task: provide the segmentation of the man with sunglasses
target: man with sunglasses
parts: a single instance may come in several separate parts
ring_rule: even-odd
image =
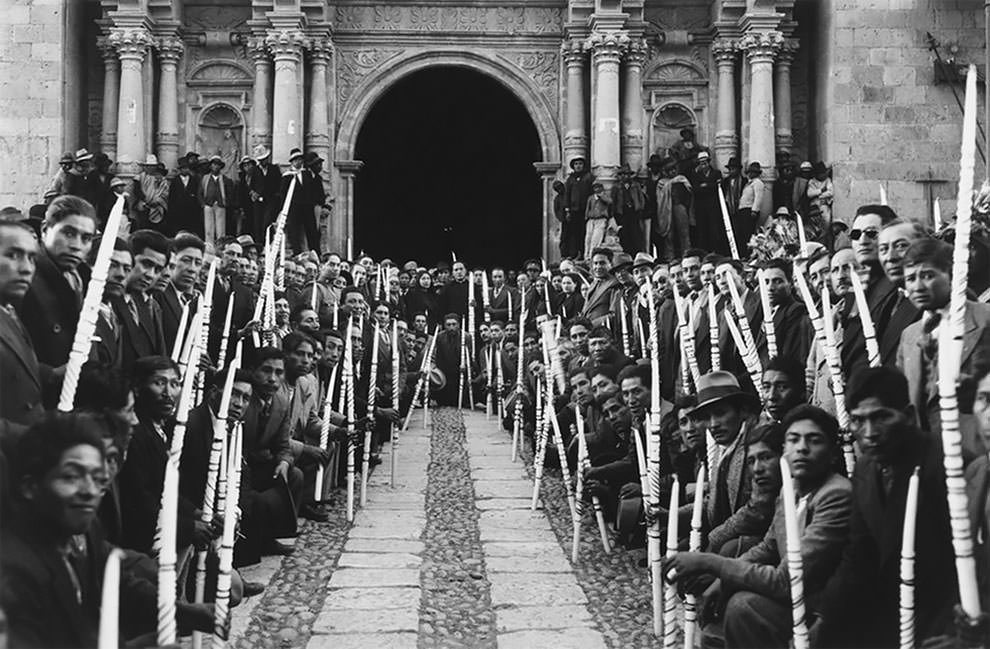
[[[896,213],[887,205],[865,205],[858,208],[850,232],[850,237],[856,261],[863,269],[861,274],[871,318],[878,335],[883,333],[886,323],[882,307],[897,289],[884,273],[879,257],[879,234],[883,226],[897,219]],[[869,365],[861,319],[858,314],[854,294],[850,291],[840,312],[845,322],[841,352],[842,367],[846,377],[850,377],[866,369]]]

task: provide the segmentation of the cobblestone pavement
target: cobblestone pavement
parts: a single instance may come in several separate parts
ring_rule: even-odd
[[[338,491],[328,524],[305,523],[296,542],[296,553],[280,562],[274,557],[241,572],[245,579],[269,583],[265,593],[234,610],[232,648],[339,649],[529,648],[580,649],[658,647],[650,628],[650,592],[647,571],[636,564],[645,553],[619,549],[605,555],[591,513],[586,513],[578,565],[570,565],[571,519],[559,472],[548,469],[544,476],[540,510],[531,512],[532,458],[527,449],[524,461],[511,462],[509,435],[480,413],[442,409],[434,411],[431,430],[422,429],[420,416],[399,441],[396,485],[389,486],[389,449],[369,479],[367,507],[356,511],[353,527],[345,519],[346,494]]]

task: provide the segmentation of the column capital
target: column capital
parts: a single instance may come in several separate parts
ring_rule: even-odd
[[[97,37],[97,47],[100,51],[106,67],[109,68],[115,68],[118,64],[118,59],[116,47],[110,40],[109,35],[108,34]]]
[[[563,41],[561,48],[562,55],[566,65],[578,65],[584,62],[586,53],[585,44],[583,40],[573,38],[568,40]]]
[[[157,39],[156,44],[159,58],[162,63],[177,63],[184,52],[185,48],[183,42],[178,36],[171,35]]]
[[[631,40],[626,32],[618,30],[592,32],[586,42],[586,47],[592,50],[595,62],[603,62],[607,61],[618,63],[622,55],[629,47]]]
[[[121,59],[131,59],[139,62],[143,61],[147,53],[147,49],[153,42],[151,34],[145,28],[113,28],[108,37],[108,42],[118,53]]]
[[[245,45],[249,56],[257,63],[264,63],[270,61],[270,52],[266,40],[266,35],[253,35],[247,38]]]
[[[799,41],[796,39],[784,39],[784,40],[777,54],[777,61],[778,65],[782,65],[789,66],[793,61],[799,48]]]
[[[302,31],[298,30],[282,29],[284,30],[272,30],[268,32],[265,39],[265,43],[276,59],[281,58],[291,58],[298,60],[307,42],[305,35]]]
[[[711,50],[717,65],[730,65],[735,63],[739,48],[737,40],[725,38],[719,38],[712,43]]]
[[[315,62],[319,62],[328,63],[334,52],[334,48],[330,39],[326,37],[313,37],[309,42],[307,47],[310,59]]]
[[[625,61],[629,64],[641,66],[645,61],[648,55],[649,49],[644,39],[640,38],[635,38],[631,40],[625,53]]]
[[[771,31],[756,31],[747,33],[739,42],[740,49],[745,50],[751,63],[772,61],[783,45],[784,41],[783,35],[778,31],[773,30]]]

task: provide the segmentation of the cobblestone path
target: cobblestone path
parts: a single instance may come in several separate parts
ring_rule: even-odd
[[[511,462],[510,436],[479,412],[431,409],[432,427],[424,431],[419,413],[400,439],[395,487],[389,486],[389,448],[370,478],[366,507],[356,509],[354,524],[349,527],[344,517],[345,495],[338,492],[329,524],[305,524],[296,543],[296,553],[280,562],[271,557],[242,573],[246,579],[269,582],[267,592],[235,609],[232,647],[292,649],[398,649],[495,648],[611,649],[658,646],[649,629],[649,588],[644,569],[635,566],[641,553],[603,553],[593,520],[586,516],[579,565],[570,565],[570,516],[558,473],[548,472],[544,477],[543,503],[536,513],[530,510],[532,461]]]

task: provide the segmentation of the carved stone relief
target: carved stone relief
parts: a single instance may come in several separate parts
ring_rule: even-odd
[[[559,53],[555,51],[547,52],[536,51],[534,52],[519,52],[500,54],[505,58],[519,67],[533,80],[555,111],[559,102],[560,72]]]
[[[385,62],[399,55],[404,50],[375,48],[362,50],[340,50],[336,59],[337,65],[337,85],[339,105],[343,106],[347,101],[361,80]]]
[[[516,34],[521,33],[544,34],[560,33],[562,29],[563,14],[561,8],[549,7],[503,7],[447,6],[441,7],[419,6],[344,6],[336,8],[335,29],[339,31],[446,31],[476,33],[500,33]]]

